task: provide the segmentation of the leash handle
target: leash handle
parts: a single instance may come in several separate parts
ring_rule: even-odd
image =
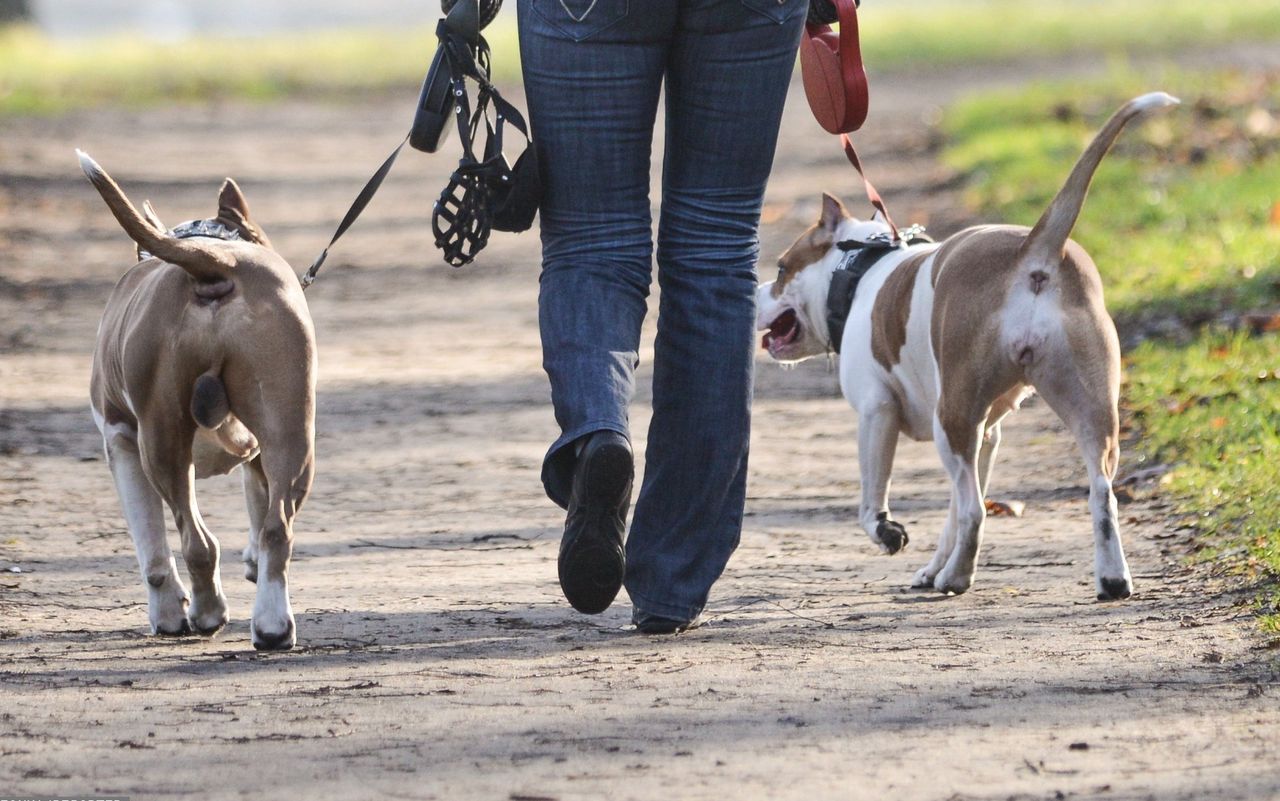
[[[871,203],[883,217],[891,231],[894,243],[900,241],[901,237],[898,229],[893,221],[881,196],[866,176],[862,165],[850,138],[847,133],[841,133],[840,138],[845,154],[849,161],[863,180],[865,193]]]
[[[409,138],[407,134],[405,139],[400,143],[369,180],[357,196],[338,227],[330,242],[316,259],[300,280],[303,290],[307,289],[313,282],[320,268],[326,259],[330,249],[352,225],[364,210],[382,184],[404,146]]]

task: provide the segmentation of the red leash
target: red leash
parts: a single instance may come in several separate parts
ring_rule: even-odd
[[[856,151],[847,133],[841,133],[840,138],[846,156],[863,181],[865,193],[873,206],[883,217],[885,222],[890,229],[895,242],[900,240],[899,230],[893,221],[881,196],[866,176]]]

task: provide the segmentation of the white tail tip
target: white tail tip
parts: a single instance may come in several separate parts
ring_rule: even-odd
[[[1139,96],[1131,101],[1132,105],[1137,111],[1142,112],[1149,110],[1168,107],[1180,104],[1181,100],[1164,92],[1153,92]]]
[[[91,179],[103,172],[100,166],[85,152],[77,148],[75,152],[79,161],[82,171]]]

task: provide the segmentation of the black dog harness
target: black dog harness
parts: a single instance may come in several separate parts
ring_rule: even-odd
[[[212,238],[227,241],[241,241],[242,237],[239,231],[226,225],[215,219],[206,219],[202,220],[192,220],[184,222],[166,232],[168,236],[179,239],[192,238]],[[139,261],[152,258],[152,254],[144,250],[139,245],[137,252]]]
[[[884,256],[912,245],[933,241],[926,233],[922,226],[915,225],[903,231],[900,239],[895,239],[890,231],[876,235],[865,240],[845,240],[837,242],[835,246],[845,253],[840,264],[833,273],[826,303],[826,315],[830,346],[838,355],[849,313],[860,281]]]

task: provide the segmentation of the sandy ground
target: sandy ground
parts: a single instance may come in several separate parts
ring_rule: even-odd
[[[453,272],[434,257],[425,221],[450,159],[409,154],[308,295],[321,346],[317,483],[298,524],[292,585],[300,642],[290,654],[255,654],[247,636],[252,593],[235,558],[246,537],[236,478],[202,483],[200,504],[229,557],[222,569],[234,621],[217,639],[147,637],[144,591],[85,400],[92,338],[106,293],[130,261],[130,246],[76,169],[71,147],[86,147],[139,200],[149,196],[169,223],[210,214],[219,177],[236,175],[277,247],[303,270],[357,189],[407,123],[408,101],[398,97],[343,108],[312,104],[76,114],[59,120],[5,121],[0,144],[0,571],[0,793],[222,798],[261,797],[498,799],[651,798],[1138,799],[1271,799],[1280,797],[1280,668],[1234,595],[1183,564],[1188,535],[1154,498],[1121,507],[1138,594],[1126,603],[1095,603],[1084,473],[1063,427],[1036,402],[1009,423],[992,494],[1027,502],[1025,517],[991,519],[976,589],[957,599],[906,589],[938,538],[947,492],[932,444],[904,443],[895,475],[895,510],[914,535],[904,555],[881,557],[856,528],[855,420],[825,363],[788,371],[760,360],[748,514],[741,547],[711,599],[709,626],[674,638],[629,634],[626,597],[599,618],[575,615],[559,597],[554,564],[561,517],[536,480],[542,450],[555,434],[536,334],[537,234],[498,237],[479,265]],[[1014,72],[905,76],[874,86],[876,109],[861,142],[900,221],[924,220],[943,235],[966,222],[949,172],[933,163],[928,120],[959,91],[1022,79]],[[814,126],[797,90],[787,117],[763,238],[768,261],[815,215],[820,188],[858,196],[835,145]],[[633,410],[638,445],[648,424],[645,389]]]

